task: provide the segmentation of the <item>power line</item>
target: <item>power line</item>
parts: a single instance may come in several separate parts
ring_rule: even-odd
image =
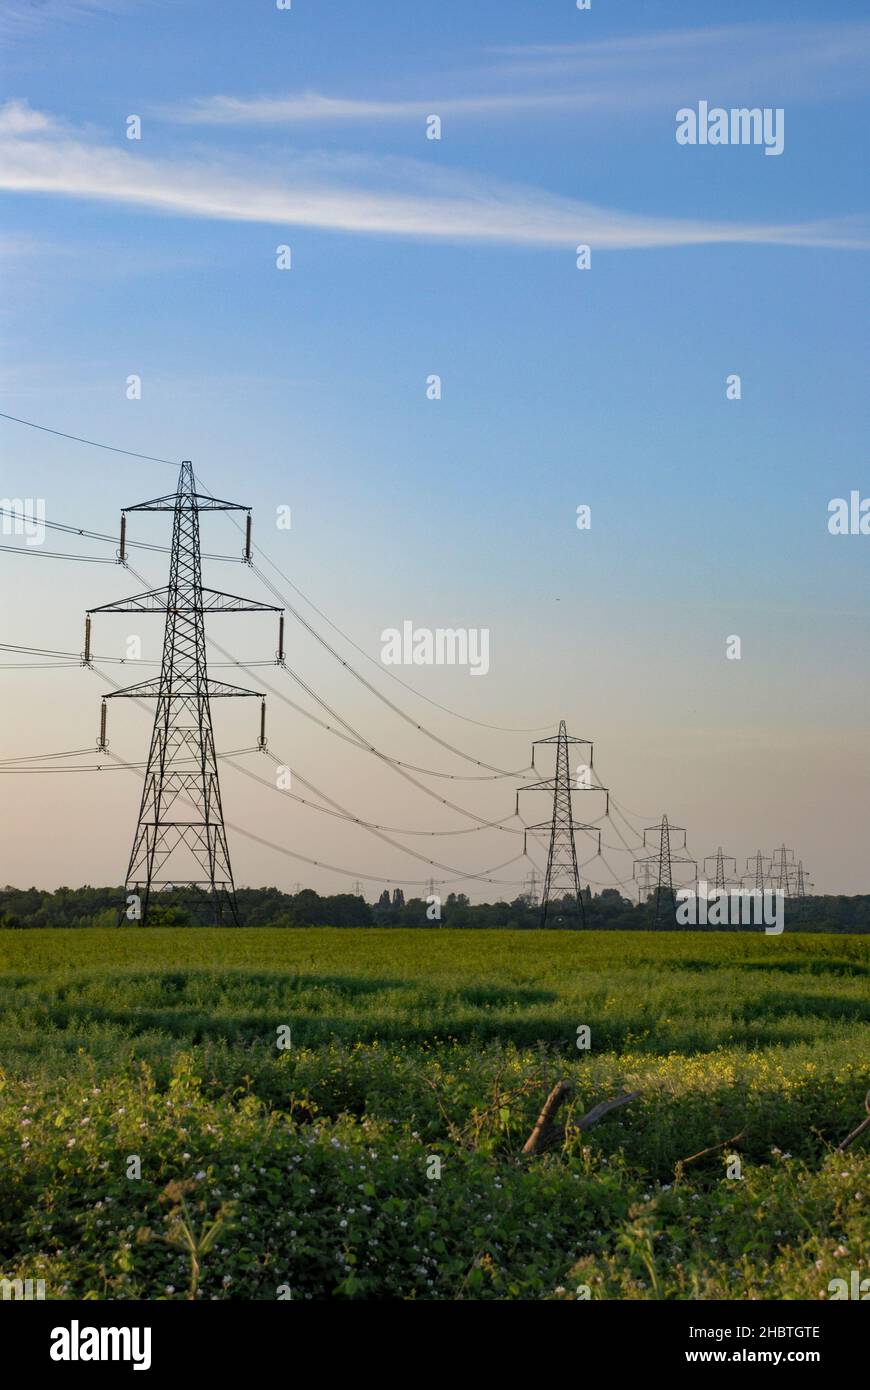
[[[405,886],[427,886],[429,879],[414,880],[398,878],[391,874],[377,873],[366,873],[356,869],[348,869],[309,857],[287,848],[226,820],[227,827],[243,837],[290,858],[303,863],[345,876],[380,883],[388,882]],[[439,885],[473,879],[510,886],[518,886],[519,881],[484,878],[480,875],[463,873],[454,879],[435,880]],[[522,859],[523,855],[518,855],[486,872],[494,873]],[[123,766],[128,767],[125,762],[109,750],[109,755]],[[135,768],[129,765],[134,772]]]
[[[69,552],[62,552],[46,551],[42,547],[0,544],[0,550],[45,558],[51,558],[69,560],[81,562],[107,564],[114,564],[118,562],[104,556],[98,556],[80,555]]]
[[[330,732],[379,757],[397,770],[419,789],[459,813],[479,822],[478,826],[471,829],[499,828],[512,833],[522,833],[509,829],[500,822],[488,822],[473,813],[467,811],[444,798],[439,798],[428,788],[418,783],[401,770],[408,767],[425,775],[445,777],[454,780],[493,780],[507,776],[515,777],[522,776],[528,769],[516,770],[512,772],[497,768],[465,753],[429,730],[402,710],[379,691],[348,663],[286,599],[259,569],[252,566],[261,582],[283,601],[297,619],[324,648],[377,698],[413,727],[455,755],[478,766],[487,768],[494,776],[490,778],[470,777],[416,767],[382,753],[371,745],[354,729],[323,701],[315,693],[294,671],[287,672],[302,685],[308,694],[351,732],[350,738],[327,725],[282,696],[288,704],[319,724]],[[383,673],[401,685],[411,693],[444,712],[469,723],[501,732],[534,732],[549,725],[535,727],[530,729],[509,728],[474,719],[454,711],[416,690],[390,670],[383,667],[351,638],[310,599],[257,544],[255,549],[285,582],[326,622],[349,644]],[[19,424],[93,447],[149,461],[163,463],[169,466],[176,466],[174,461],[93,441],[0,412],[0,417]],[[29,549],[24,553],[39,553],[46,557],[68,559],[92,563],[117,563],[105,557],[93,556],[79,556],[71,553],[36,551]],[[97,532],[89,532],[79,528],[67,527],[59,523],[44,523],[53,528],[99,540],[108,543],[114,543],[114,538]],[[52,669],[52,665],[43,663],[14,663],[18,669]],[[129,542],[131,546],[165,552],[168,548],[141,542]],[[633,853],[612,818],[606,813],[626,852]],[[396,833],[448,834],[471,833],[470,831],[425,832],[404,832],[397,829]],[[134,665],[139,659],[105,658],[105,660],[122,665],[128,660]],[[347,818],[356,823],[374,828],[373,823],[366,823],[348,813]],[[246,669],[246,663],[231,660],[228,665]],[[230,560],[237,557],[209,555],[210,559]],[[3,549],[21,551],[21,546],[2,546]],[[68,654],[54,653],[43,653],[55,657]],[[258,666],[271,663],[254,662],[249,664]],[[131,567],[127,566],[136,577],[141,579]],[[636,831],[626,820],[626,824],[637,835]],[[601,854],[602,861],[614,872]],[[77,661],[70,661],[69,666],[78,665]],[[471,873],[462,877],[475,878]],[[618,851],[616,846],[606,846]]]
[[[381,693],[332,647],[257,567],[252,565],[253,571],[269,591],[283,603],[287,609],[301,624],[346,670],[378,699],[417,731],[464,760],[501,776],[514,777],[518,775],[516,770],[510,771],[496,767],[470,755],[433,733]]]
[[[178,462],[144,454],[90,440],[62,431],[50,428],[31,421],[0,412],[0,418],[5,419],[44,432],[93,447],[149,461],[161,463],[178,468]]]
[[[247,776],[263,785],[275,790],[282,796],[299,803],[311,809],[359,826],[366,829],[419,837],[446,837],[478,833],[490,829],[504,829],[504,823],[497,821],[475,826],[444,830],[426,830],[387,826],[371,822],[353,814],[309,801],[287,788],[278,788],[274,782],[258,776],[249,769],[237,768]],[[296,771],[292,771],[292,779],[328,801],[326,795]],[[279,767],[290,767],[277,755],[268,750],[267,755]],[[504,820],[515,818],[509,815]]]
[[[0,412],[1,418],[63,438],[127,456],[177,467],[178,462],[89,440],[70,433],[49,428],[34,422]],[[551,725],[520,728],[497,726],[459,714],[411,687],[393,672],[387,670],[386,674],[412,693],[446,713],[467,722],[501,732],[537,732]],[[368,660],[379,666],[371,656],[360,647],[315,605],[280,569],[275,563],[259,546],[253,546],[281,577],[336,631]]]

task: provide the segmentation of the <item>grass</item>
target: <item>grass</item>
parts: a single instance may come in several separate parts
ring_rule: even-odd
[[[245,1298],[821,1298],[830,1280],[866,1266],[869,1159],[865,1138],[844,1156],[833,1147],[862,1118],[870,1052],[870,940],[814,935],[291,929],[106,931],[0,931],[0,1275],[46,1279],[50,1297]],[[554,1152],[528,1161],[520,1152],[546,1093],[563,1076],[575,1084],[568,1122],[604,1097],[637,1088],[640,1098]],[[581,1023],[592,1029],[589,1052],[575,1046]],[[739,1152],[741,1177],[725,1176],[731,1151]],[[718,1144],[723,1146],[680,1169],[680,1161]],[[288,1026],[293,1046],[278,1048],[279,1030]]]

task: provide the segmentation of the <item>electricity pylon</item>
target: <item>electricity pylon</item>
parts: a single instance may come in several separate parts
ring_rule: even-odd
[[[769,885],[771,889],[782,892],[785,897],[791,896],[793,891],[796,868],[794,861],[794,852],[783,844],[774,854],[769,873]]]
[[[813,885],[808,879],[806,869],[805,871],[802,859],[797,865],[796,876],[796,897],[802,897],[807,896]]]
[[[153,890],[178,887],[210,902],[214,923],[221,924],[226,913],[238,925],[235,890],[224,823],[210,707],[212,697],[254,697],[261,698],[260,748],[265,747],[264,695],[208,678],[204,615],[217,612],[282,611],[273,606],[202,586],[199,523],[200,511],[248,511],[245,559],[250,560],[250,508],[197,493],[192,463],[183,461],[176,492],[127,508],[126,512],[173,512],[169,585],[89,610],[86,631],[86,660],[90,650],[90,614],[100,612],[166,613],[160,676],[103,696],[101,742],[105,746],[105,700],[114,698],[157,699],[156,709],[137,826],[125,883],[128,918],[146,924]],[[122,559],[127,515],[122,516]]]
[[[526,899],[529,907],[538,907],[538,877],[536,868],[533,866],[523,885],[523,892],[522,896]]]
[[[765,856],[759,851],[753,856],[746,859],[746,871],[741,881],[741,887],[748,882],[752,885],[752,890],[758,893],[762,893],[764,889],[768,871],[765,867]]]
[[[644,902],[652,895],[655,875],[653,869],[654,860],[648,859],[635,861],[633,867],[633,878],[637,882],[639,902]]]
[[[704,871],[706,875],[706,865],[709,860],[714,861],[714,892],[725,892],[730,882],[736,880],[736,859],[723,853],[721,845],[715,855],[706,856],[704,860]],[[734,865],[733,872],[730,876],[727,867],[729,863]]]
[[[673,864],[692,864],[697,875],[697,861],[689,857],[681,857],[672,853],[671,835],[675,833],[683,836],[682,845],[677,845],[678,849],[686,849],[686,832],[684,828],[670,825],[664,812],[661,821],[657,826],[645,828],[643,834],[643,847],[650,848],[645,837],[650,833],[657,833],[659,838],[657,851],[647,859],[639,861],[655,867],[655,906],[654,927],[658,926],[662,911],[662,900],[666,897],[670,899],[672,914],[676,915],[676,900],[673,882]]]
[[[550,910],[550,893],[560,890],[563,901],[574,900],[579,926],[585,926],[585,911],[580,885],[574,833],[577,829],[597,836],[599,854],[601,845],[600,831],[596,827],[574,822],[572,807],[572,784],[568,748],[573,745],[586,745],[589,749],[589,762],[578,767],[575,791],[603,791],[607,797],[606,814],[609,809],[609,793],[605,787],[591,785],[593,746],[590,741],[569,736],[563,719],[556,735],[532,742],[532,766],[535,767],[535,748],[539,745],[556,745],[556,764],[554,776],[537,783],[524,785],[518,789],[516,807],[519,815],[519,791],[544,790],[553,792],[553,813],[550,821],[526,827],[524,834],[524,853],[527,853],[527,831],[550,830],[550,837],[547,864],[543,883],[540,912],[540,926],[545,928]]]

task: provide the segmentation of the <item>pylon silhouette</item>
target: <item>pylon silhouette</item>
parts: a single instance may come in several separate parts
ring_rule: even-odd
[[[676,916],[676,900],[673,882],[673,864],[692,864],[697,874],[697,862],[689,857],[682,857],[672,854],[671,834],[683,835],[682,845],[677,846],[678,849],[686,849],[686,832],[684,828],[669,824],[667,817],[663,812],[661,823],[643,830],[643,846],[648,848],[646,836],[651,832],[659,835],[658,851],[645,860],[638,861],[642,864],[654,865],[656,878],[654,928],[658,926],[663,911],[662,904],[664,900],[670,901],[671,915]]]
[[[532,767],[535,766],[535,748],[540,745],[556,745],[556,764],[554,776],[537,783],[524,785],[518,789],[516,807],[519,815],[519,791],[545,790],[553,792],[553,813],[550,821],[527,827],[524,836],[524,854],[527,849],[527,831],[550,830],[547,864],[543,883],[540,912],[540,926],[545,927],[551,911],[551,894],[560,890],[563,901],[573,900],[579,925],[585,927],[585,910],[580,885],[574,831],[580,830],[597,836],[599,854],[601,845],[600,831],[596,827],[574,822],[572,806],[572,784],[568,748],[573,745],[584,745],[589,748],[589,762],[579,768],[575,790],[604,792],[607,797],[606,814],[609,809],[609,794],[606,787],[591,785],[593,746],[589,740],[575,738],[567,734],[566,723],[562,719],[557,735],[534,741],[532,745]]]
[[[706,865],[709,860],[714,860],[714,891],[723,892],[727,890],[729,883],[736,879],[736,860],[732,857],[724,854],[721,845],[717,850],[716,854],[705,857],[704,862],[704,871],[706,875]],[[733,873],[729,874],[727,867],[728,862],[734,865]]]
[[[783,844],[774,854],[769,873],[769,886],[776,891],[780,891],[787,897],[791,896],[793,891],[796,869],[794,862],[794,852]]]
[[[765,866],[765,858],[760,851],[754,856],[747,858],[746,865],[746,872],[741,881],[742,885],[750,882],[754,891],[760,894],[764,890],[767,874]]]
[[[533,866],[523,885],[523,897],[525,897],[530,908],[538,906],[538,877],[536,868]]]
[[[653,894],[655,875],[653,868],[653,860],[649,859],[634,861],[633,870],[633,877],[637,884],[639,901],[641,903],[647,900]]]
[[[182,462],[176,492],[127,508],[126,512],[173,512],[169,585],[90,610],[86,630],[86,661],[90,651],[90,613],[166,613],[160,676],[104,696],[101,721],[101,743],[105,747],[105,700],[117,698],[154,698],[157,702],[138,820],[125,885],[128,918],[146,925],[153,891],[162,888],[187,889],[195,901],[209,903],[212,920],[219,925],[227,914],[238,925],[235,890],[224,823],[210,705],[212,697],[254,697],[261,698],[260,748],[265,748],[264,695],[208,678],[204,613],[224,612],[283,611],[271,605],[202,587],[198,513],[202,511],[248,511],[244,560],[250,560],[250,508],[197,493],[192,463]],[[121,560],[124,556],[125,515],[122,519]]]

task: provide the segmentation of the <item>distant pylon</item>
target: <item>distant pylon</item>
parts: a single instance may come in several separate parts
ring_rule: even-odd
[[[550,910],[551,894],[560,890],[564,902],[572,899],[580,927],[585,925],[585,911],[580,885],[574,833],[577,829],[597,836],[599,854],[601,845],[600,832],[596,827],[574,822],[572,808],[572,784],[568,750],[571,745],[584,745],[589,748],[589,762],[578,768],[575,790],[580,791],[603,791],[607,797],[607,810],[609,810],[609,794],[604,787],[591,785],[593,746],[591,741],[568,736],[565,720],[560,722],[557,735],[534,741],[532,747],[532,767],[534,767],[535,747],[542,744],[556,746],[556,764],[554,776],[537,783],[523,785],[517,791],[517,812],[519,791],[544,790],[553,792],[553,813],[550,821],[527,827],[524,836],[524,854],[527,850],[527,831],[549,830],[550,836],[547,862],[541,897],[540,927],[545,927]]]
[[[639,902],[645,902],[653,893],[655,876],[653,868],[653,861],[649,859],[634,862],[633,869],[633,877],[637,883]]]
[[[527,900],[530,907],[534,907],[538,905],[538,879],[537,870],[533,867],[524,882],[523,887],[523,895]]]
[[[176,492],[127,508],[126,512],[172,512],[173,520],[169,585],[88,612],[166,613],[161,675],[103,697],[154,698],[157,702],[137,826],[126,879],[127,917],[146,925],[153,891],[162,888],[190,889],[198,901],[209,900],[212,920],[220,924],[226,913],[238,925],[235,891],[224,824],[210,706],[211,698],[255,696],[264,701],[262,694],[208,678],[204,613],[225,612],[282,611],[274,606],[202,587],[198,512],[251,509],[197,492],[192,463],[182,462]],[[244,559],[250,559],[250,528],[248,524]],[[259,747],[265,747],[265,733],[261,715]],[[138,901],[131,918],[130,894]]]
[[[655,905],[654,928],[658,925],[661,917],[663,900],[669,900],[672,913],[676,915],[676,900],[673,879],[673,864],[692,864],[697,875],[697,862],[691,858],[674,855],[671,843],[672,834],[682,835],[682,844],[675,848],[686,849],[686,828],[670,825],[664,812],[661,821],[658,825],[645,828],[643,834],[643,846],[648,847],[646,836],[651,833],[658,834],[658,850],[648,859],[639,862],[648,863],[655,869]]]
[[[801,897],[807,896],[813,885],[809,881],[802,860],[798,862],[796,873],[796,896]]]
[[[741,881],[742,886],[749,882],[755,892],[761,893],[764,889],[768,871],[765,867],[765,857],[759,850],[755,855],[746,859],[746,871]]]
[[[715,855],[706,856],[704,860],[704,872],[707,873],[706,865],[709,860],[714,861],[714,891],[725,892],[731,882],[736,881],[736,860],[732,857],[724,854],[721,845]],[[727,867],[729,863],[734,865],[733,872],[729,873]]]
[[[773,855],[768,879],[769,887],[776,891],[780,891],[787,897],[792,895],[795,881],[796,867],[794,863],[794,852],[783,844]]]

